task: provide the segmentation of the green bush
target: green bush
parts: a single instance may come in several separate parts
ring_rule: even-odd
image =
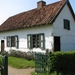
[[[2,58],[0,54],[0,68],[1,66],[1,62]]]
[[[24,58],[29,60],[33,60],[34,58],[34,53],[29,51],[30,52],[25,53],[27,52],[15,51],[17,50],[11,50],[9,56],[19,57],[20,58]]]
[[[4,51],[0,54],[4,55],[8,55],[7,56],[9,55],[7,51]]]
[[[51,54],[50,63],[50,69],[53,71],[57,71],[59,74],[59,72],[63,74],[67,74],[74,73],[75,71],[75,52],[55,52]]]

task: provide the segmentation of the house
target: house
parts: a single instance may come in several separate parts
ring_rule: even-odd
[[[49,49],[51,51],[62,51],[75,50],[75,32],[74,34],[75,30],[75,15],[72,8],[70,3],[69,0],[60,0],[60,1],[50,4],[46,5],[46,2],[45,1],[41,1],[37,2],[37,8],[24,12],[21,13],[10,17],[0,26],[0,48],[1,52],[5,50],[6,51],[13,50],[30,51],[46,51],[46,49]]]

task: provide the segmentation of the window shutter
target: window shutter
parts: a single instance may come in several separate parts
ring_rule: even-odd
[[[45,38],[44,34],[40,34],[40,47],[41,49],[45,49]]]
[[[11,37],[9,36],[7,36],[7,47],[11,47]]]
[[[64,29],[66,29],[70,30],[70,21],[65,19],[64,20]]]
[[[19,41],[18,36],[15,36],[15,47],[18,48],[19,48]]]
[[[27,35],[27,46],[30,50],[30,35]]]
[[[27,37],[27,47],[30,49],[34,48],[33,47],[33,38],[31,34],[28,34]]]
[[[70,30],[70,21],[68,19],[68,30]]]
[[[67,29],[67,22],[64,18],[64,29]]]
[[[15,47],[15,36],[11,36],[11,47]]]
[[[30,40],[30,49],[34,48],[33,47],[33,35],[31,33]]]

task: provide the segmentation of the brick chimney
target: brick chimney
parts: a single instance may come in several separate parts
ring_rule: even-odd
[[[46,2],[41,0],[42,1],[37,2],[37,8],[39,9],[46,5]]]

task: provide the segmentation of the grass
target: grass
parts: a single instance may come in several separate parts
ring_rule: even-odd
[[[31,75],[57,75],[57,73],[55,72],[49,74],[45,73],[47,74],[42,73],[38,73],[32,72]],[[63,74],[59,73],[59,75],[75,75],[75,73],[67,74]]]
[[[56,72],[54,72],[49,74],[45,73],[47,74],[41,73],[37,73],[37,74],[34,72],[32,72],[31,75],[56,75]]]
[[[11,66],[15,68],[22,69],[22,68],[26,68],[31,67],[32,69],[35,65],[33,60],[29,61],[25,59],[21,58],[12,57],[8,57],[8,62],[9,66]]]

